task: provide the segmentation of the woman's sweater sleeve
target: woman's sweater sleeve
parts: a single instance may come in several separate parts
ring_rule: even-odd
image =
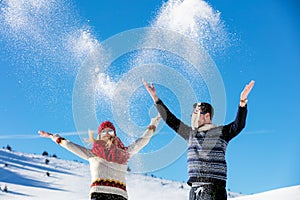
[[[142,136],[133,143],[128,147],[128,153],[131,155],[138,153],[142,148],[148,144],[155,131],[155,128],[150,126],[149,126]]]
[[[69,151],[83,159],[87,160],[91,157],[93,157],[93,154],[91,150],[81,146],[73,143],[63,138],[56,134],[57,135],[53,135],[51,139],[58,144]]]

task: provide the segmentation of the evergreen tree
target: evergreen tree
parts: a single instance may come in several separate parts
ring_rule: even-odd
[[[10,151],[12,151],[12,149],[8,144],[6,148],[6,149]]]
[[[44,151],[42,154],[42,156],[48,156],[49,155],[47,151]]]

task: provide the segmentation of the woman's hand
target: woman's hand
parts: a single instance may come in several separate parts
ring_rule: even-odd
[[[157,116],[151,119],[150,125],[155,125],[153,126],[157,127],[161,118],[160,114],[157,115]]]
[[[52,134],[41,130],[37,132],[41,135],[40,136],[47,138],[50,138],[54,135]]]

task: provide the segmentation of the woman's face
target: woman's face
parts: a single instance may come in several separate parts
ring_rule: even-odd
[[[106,141],[112,140],[115,136],[114,130],[113,130],[110,128],[104,128],[104,129],[100,131],[99,136],[100,134],[100,139]]]

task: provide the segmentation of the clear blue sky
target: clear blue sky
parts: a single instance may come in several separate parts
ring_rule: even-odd
[[[240,92],[246,83],[253,79],[257,82],[249,98],[249,110],[246,129],[230,143],[227,151],[228,173],[228,180],[227,187],[232,191],[250,194],[287,186],[300,185],[300,150],[300,136],[297,127],[300,112],[299,101],[300,28],[299,3],[294,0],[282,1],[276,0],[256,1],[218,1],[212,0],[208,2],[214,10],[218,10],[227,30],[232,36],[231,46],[211,56],[219,70],[223,80],[226,92],[226,116],[225,123],[229,123],[235,116]],[[46,8],[52,5],[41,6],[37,3],[44,2],[36,0],[37,4],[41,9],[29,15],[35,19],[34,24],[27,22],[30,26],[22,27],[22,23],[26,24],[26,15],[22,10],[29,10],[27,6],[12,5],[16,10],[15,14],[8,17],[4,9],[0,11],[1,26],[0,31],[0,68],[1,76],[0,89],[1,93],[0,104],[0,143],[1,147],[9,144],[14,150],[40,154],[45,150],[62,158],[79,159],[45,139],[34,137],[40,128],[52,132],[71,132],[76,131],[73,119],[72,106],[72,92],[75,79],[84,52],[80,52],[75,56],[62,45],[64,33],[82,28],[89,29],[94,38],[100,42],[118,33],[135,28],[146,27],[156,18],[157,12],[161,7],[163,2],[159,0],[133,0],[129,2],[119,0],[91,1],[77,1],[67,0],[55,1],[60,7],[55,8],[56,15]],[[165,169],[153,173],[160,177],[186,182],[187,178],[186,154]],[[4,8],[12,1],[8,0],[1,0],[0,7]],[[68,137],[72,141],[81,143],[77,135]],[[4,20],[8,23],[14,22],[15,27],[10,27],[6,24],[2,25]],[[151,104],[151,100],[147,98],[147,104]],[[35,27],[44,29],[36,30]],[[159,93],[165,92],[160,89]]]

